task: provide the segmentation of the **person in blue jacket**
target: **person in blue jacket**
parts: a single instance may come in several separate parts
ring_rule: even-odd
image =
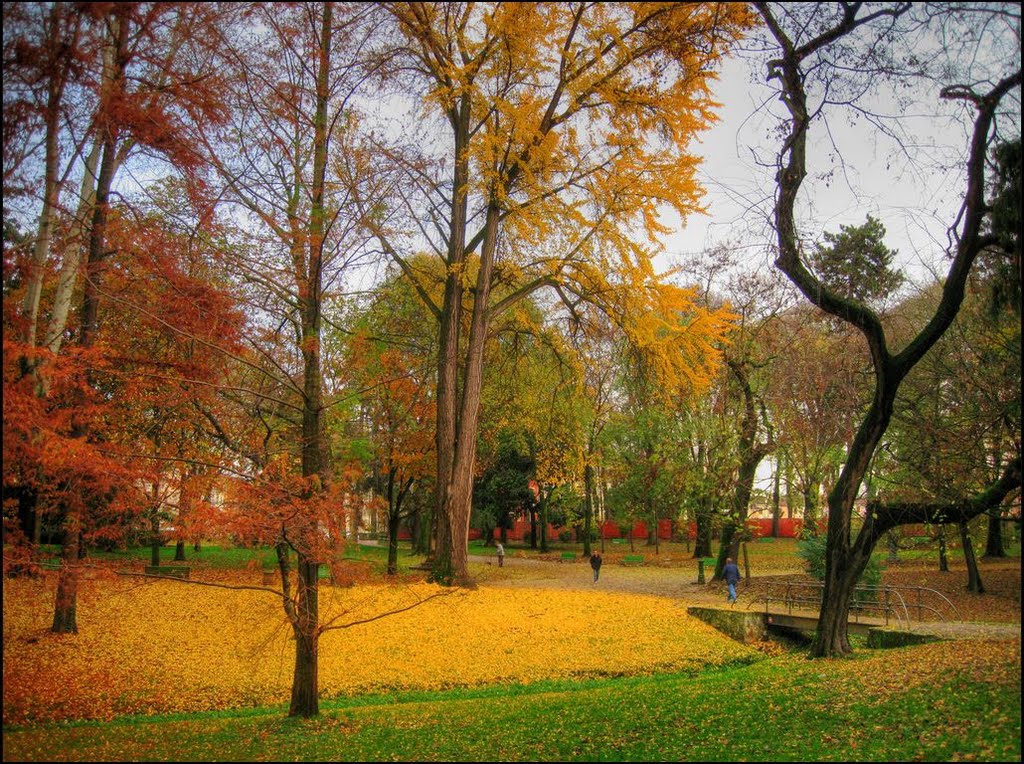
[[[728,603],[733,604],[737,601],[736,585],[740,580],[740,573],[738,567],[732,558],[727,558],[726,563],[723,569],[723,575],[728,586]]]

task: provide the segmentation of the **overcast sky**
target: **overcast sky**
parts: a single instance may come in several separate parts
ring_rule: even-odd
[[[801,195],[805,212],[797,219],[807,237],[820,238],[823,231],[837,232],[840,225],[861,225],[869,212],[886,226],[888,247],[899,250],[899,263],[916,282],[930,280],[929,269],[940,263],[947,243],[946,231],[959,207],[964,169],[958,159],[967,145],[963,126],[951,119],[954,106],[939,103],[936,86],[932,104],[945,107],[950,119],[935,119],[934,112],[905,117],[906,136],[903,148],[890,141],[880,141],[876,131],[862,121],[853,126],[841,118],[831,120],[829,135],[816,122],[808,153],[809,175]],[[707,190],[708,216],[694,215],[665,240],[667,264],[728,240],[741,244],[755,267],[768,267],[767,244],[774,242],[769,220],[774,192],[774,168],[763,165],[775,161],[779,144],[770,134],[782,107],[763,83],[763,72],[757,71],[758,82],[751,82],[752,62],[733,58],[725,64],[716,96],[721,103],[720,120],[693,149],[705,156],[701,176]],[[878,102],[879,109],[890,110],[892,105]],[[839,153],[832,147],[830,136],[839,147]]]

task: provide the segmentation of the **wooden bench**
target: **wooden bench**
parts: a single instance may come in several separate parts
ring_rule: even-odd
[[[145,574],[152,575],[168,577],[174,577],[182,579],[190,579],[190,566],[171,566],[145,566]]]
[[[641,565],[644,563],[644,559],[643,555],[627,555],[623,558],[622,565]]]
[[[560,562],[571,561],[575,561],[577,557],[577,554],[573,552],[562,552]]]

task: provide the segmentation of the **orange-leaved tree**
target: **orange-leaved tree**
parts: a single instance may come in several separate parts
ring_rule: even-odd
[[[97,447],[110,437],[101,431],[104,420],[89,413],[93,406],[110,403],[96,386],[100,372],[109,367],[101,335],[101,293],[106,269],[117,249],[107,230],[118,168],[138,149],[170,159],[181,172],[191,178],[200,161],[186,135],[198,121],[218,119],[217,78],[205,70],[203,23],[208,11],[199,4],[124,4],[53,7],[45,40],[50,42],[39,55],[38,84],[49,91],[41,129],[30,120],[15,123],[16,131],[40,129],[45,136],[46,159],[37,165],[30,156],[19,168],[44,167],[39,183],[43,201],[19,317],[23,374],[34,376],[37,396],[46,397],[52,383],[78,392],[78,398],[57,396],[41,405],[50,411],[58,400],[72,423],[66,433],[82,449]],[[53,629],[60,632],[76,632],[76,567],[86,515],[110,499],[110,489],[103,489],[83,504],[67,489],[60,493],[70,501],[47,510],[65,522],[63,563],[59,575]],[[81,169],[81,193],[76,205],[65,205],[62,199],[66,179],[89,143],[93,146]],[[68,336],[81,379],[66,386],[62,376],[75,366],[55,357]],[[34,30],[28,18],[25,25],[11,26],[13,49],[24,52]],[[9,71],[31,69],[32,57],[5,57],[5,80]],[[47,312],[50,317],[43,351],[39,350],[37,325]],[[69,159],[66,169],[54,177],[54,153]],[[80,298],[80,311],[72,318],[69,309],[74,295]],[[53,287],[53,257],[59,261],[61,274]],[[83,476],[93,472],[93,464],[82,458]],[[66,475],[61,479],[74,485],[74,477]],[[47,369],[54,364],[54,382]],[[5,135],[5,164],[9,144]]]

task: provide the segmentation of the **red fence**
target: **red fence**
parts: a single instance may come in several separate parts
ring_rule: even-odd
[[[801,518],[780,518],[778,538],[799,538],[803,525]],[[748,519],[746,524],[753,538],[771,537],[772,523],[770,518]],[[604,539],[628,538],[630,528],[611,521],[607,521],[600,525],[599,530]],[[507,533],[507,538],[514,541],[523,541],[529,539],[530,531],[530,523],[526,520],[519,520]],[[658,520],[658,538],[665,540],[669,539],[673,536],[674,520]],[[646,539],[648,535],[648,525],[639,520],[632,528],[632,538],[637,539]],[[547,534],[549,541],[558,540],[559,534],[570,529],[549,524]],[[402,527],[399,532],[399,539],[405,541],[412,539],[408,529]],[[482,531],[472,528],[469,531],[469,540],[482,538]],[[688,528],[691,540],[696,537],[696,524],[691,522]],[[826,521],[823,519],[819,521],[819,530],[824,533]],[[494,539],[500,539],[501,535],[500,529],[494,529]],[[573,541],[578,537],[573,531]],[[538,524],[538,538],[541,529]]]

